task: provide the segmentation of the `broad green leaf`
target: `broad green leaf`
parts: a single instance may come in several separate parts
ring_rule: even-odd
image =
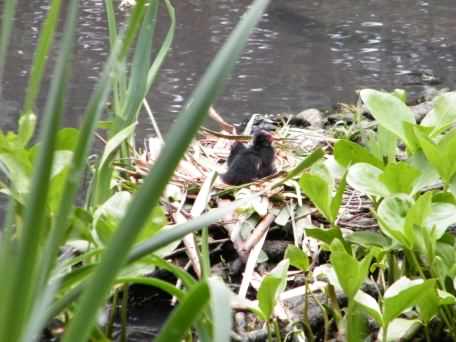
[[[364,281],[367,277],[370,264],[372,258],[370,254],[365,257],[362,261],[359,261],[351,255],[346,252],[345,248],[340,240],[334,240],[331,244],[331,254],[330,259],[336,273],[339,282],[349,300],[352,300]]]
[[[301,189],[312,202],[320,211],[322,214],[328,221],[333,222],[333,218],[331,212],[331,191],[329,187],[327,182],[318,175],[310,174],[311,173],[306,173],[301,176],[300,183]]]
[[[370,89],[364,89],[360,91],[360,96],[362,100],[366,105],[379,124],[395,134],[405,142],[408,148],[414,151],[414,143],[407,136],[404,127],[404,123],[415,124],[415,118],[413,112],[399,99],[395,96],[388,93],[378,91]]]
[[[437,293],[439,301],[439,305],[455,305],[456,303],[456,297],[452,294],[442,290],[440,290],[438,288]]]
[[[107,244],[116,230],[119,222],[125,213],[131,200],[132,195],[128,192],[122,191],[116,193],[112,196],[95,211],[94,216],[94,223],[98,236],[103,244]],[[136,242],[141,242],[151,237],[159,231],[161,227],[163,227],[166,222],[163,212],[161,208],[156,208],[150,216],[146,226],[139,235]]]
[[[341,229],[335,228],[326,229],[322,228],[306,228],[305,230],[305,234],[310,237],[314,238],[325,243],[329,245],[336,239],[343,241],[343,237],[340,230]]]
[[[347,241],[358,244],[366,248],[373,246],[379,246],[377,247],[387,248],[391,246],[392,242],[389,238],[379,232],[371,231],[356,231],[344,237]]]
[[[417,319],[413,319],[409,320],[410,319],[397,318],[392,321],[388,326],[387,337],[385,342],[389,342],[408,341],[417,333],[421,326],[421,322]],[[382,328],[379,332],[379,336],[382,336]]]
[[[433,203],[431,211],[425,219],[425,226],[429,229],[435,228],[434,235],[435,239],[440,239],[446,231],[448,227],[456,222],[456,205],[448,203]]]
[[[347,330],[346,335],[347,341],[354,342],[363,342],[369,336],[368,325],[368,321],[366,313],[363,306],[359,305],[356,301],[351,301],[353,302],[349,303],[348,311],[345,317],[346,321],[346,326]]]
[[[72,151],[63,150],[59,150],[54,153],[54,159],[51,172],[51,178],[55,177],[56,176],[71,165],[73,155]]]
[[[319,176],[321,179],[325,180],[328,185],[328,188],[331,194],[334,189],[335,180],[334,179],[331,172],[323,161],[319,161],[321,162],[318,162],[313,165],[312,166],[309,171],[310,174]]]
[[[366,293],[361,290],[359,290],[356,294],[354,298],[354,301],[358,303],[359,305],[363,306],[370,316],[380,325],[382,325],[383,320],[382,319],[382,315],[380,307],[376,300],[373,297]]]
[[[434,316],[438,313],[439,307],[439,303],[440,301],[436,291],[434,288],[430,288],[422,292],[421,292],[417,301],[419,316],[424,325],[428,325]]]
[[[0,154],[0,171],[4,173],[11,183],[12,188],[13,192],[19,193],[18,194],[23,197],[26,193],[27,194],[30,189],[31,175],[32,166],[27,151],[19,151],[16,153],[4,153]]]
[[[58,131],[57,136],[56,146],[56,150],[74,150],[76,147],[79,136],[79,130],[75,128],[63,128]]]
[[[414,194],[424,189],[426,189],[437,184],[439,181],[439,175],[437,171],[429,162],[426,158],[421,149],[408,159],[407,162],[411,165],[416,169],[420,171],[420,176],[416,179],[412,192]]]
[[[159,334],[153,341],[158,342],[181,341],[186,333],[188,332],[193,324],[199,320],[210,299],[210,293],[208,285],[206,282],[201,282],[194,286],[188,293],[184,299],[173,311],[161,329]]]
[[[430,163],[438,172],[444,182],[448,184],[456,172],[456,166],[453,160],[456,160],[456,129],[446,135],[437,145],[431,139],[418,129],[415,129],[415,133],[426,157]]]
[[[404,162],[400,162],[396,163],[392,163],[388,164],[383,173],[378,177],[387,187],[391,193],[404,193],[408,194],[412,192],[413,187],[416,181],[420,174],[418,170],[412,166]]]
[[[424,238],[422,229],[419,227],[422,227],[424,223],[425,218],[430,214],[431,210],[432,193],[428,192],[418,198],[412,206],[408,212],[406,217],[404,230],[403,232],[407,240],[411,244],[408,246],[413,248],[416,242],[420,244],[425,241],[422,239]]]
[[[261,283],[260,287],[258,291],[257,298],[259,302],[259,307],[264,316],[265,319],[269,319],[272,317],[273,311],[278,299],[281,292],[285,289],[287,280],[287,275],[289,264],[288,259],[284,259],[267,275],[266,275]]]
[[[371,154],[372,154],[379,160],[383,160],[385,159],[389,162],[395,161],[396,157],[397,143],[398,139],[396,135],[388,130],[382,126],[378,126],[377,132],[368,129],[366,133],[367,137],[366,146]]]
[[[387,197],[390,193],[388,189],[385,185],[380,179],[381,173],[382,175],[382,170],[373,166],[369,164],[363,163],[359,163],[350,167],[348,171],[347,178],[347,182],[350,186],[359,191],[365,194],[380,197]]]
[[[455,122],[456,118],[456,92],[450,92],[437,96],[433,101],[433,109],[422,120],[421,124],[425,126],[430,126],[434,127],[433,135],[444,129],[448,127]]]
[[[386,235],[398,241],[409,248],[413,245],[413,241],[406,233],[405,226],[407,215],[414,203],[412,198],[406,195],[401,194],[385,198],[379,206],[377,212],[380,227]]]
[[[286,250],[285,253],[285,258],[289,259],[290,265],[294,266],[302,271],[306,272],[309,266],[309,258],[305,252],[301,249],[297,247],[294,245],[289,245]]]
[[[387,324],[400,315],[404,311],[414,305],[418,304],[420,296],[424,292],[434,288],[435,284],[435,280],[426,280],[421,279],[411,280],[405,277],[402,277],[390,286],[386,291],[384,295],[383,318],[385,324]]]
[[[340,164],[346,167],[358,163],[365,163],[370,164],[378,168],[383,169],[384,166],[382,161],[369,152],[366,148],[358,144],[348,140],[339,140],[334,147],[334,154],[336,161]]]
[[[331,215],[334,221],[336,221],[338,215],[339,209],[342,203],[343,199],[343,195],[344,193],[346,188],[346,184],[347,172],[345,172],[339,183],[336,193],[330,204]]]

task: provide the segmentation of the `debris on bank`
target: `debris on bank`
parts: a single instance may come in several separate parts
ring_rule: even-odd
[[[258,200],[235,211],[209,230],[210,238],[212,272],[222,277],[236,295],[236,335],[233,340],[264,340],[267,333],[265,327],[247,310],[258,305],[255,298],[263,277],[281,260],[288,245],[302,246],[311,260],[313,279],[307,279],[303,272],[291,269],[288,273],[287,290],[281,294],[275,313],[282,323],[282,328],[289,332],[293,330],[293,322],[301,321],[305,306],[313,329],[324,324],[325,315],[322,304],[328,301],[324,290],[328,281],[327,264],[328,255],[316,240],[306,234],[308,228],[328,227],[328,223],[301,192],[299,188],[299,177],[288,179],[288,175],[297,165],[318,148],[325,150],[325,166],[337,174],[337,166],[332,155],[334,143],[341,137],[356,140],[361,131],[377,128],[371,114],[362,106],[338,105],[334,112],[325,112],[315,109],[307,109],[295,115],[284,113],[271,116],[255,114],[238,128],[226,122],[212,108],[210,115],[218,124],[221,130],[202,129],[191,145],[178,167],[161,200],[162,207],[166,209],[170,225],[184,222],[202,214],[207,210],[228,205],[238,199],[260,193]],[[258,128],[272,132],[275,137],[275,174],[251,183],[238,186],[230,186],[223,183],[217,175],[224,173],[230,148],[234,141],[249,142],[252,131]],[[368,197],[347,186],[344,194],[338,224],[346,235],[355,230],[377,230],[378,226],[371,213],[372,203]],[[160,152],[161,140],[152,136],[145,143],[144,151],[138,153],[132,169],[119,168],[124,189],[134,189],[148,172]],[[197,277],[202,277],[194,237],[188,236],[182,245],[167,257],[174,262],[190,271]],[[419,121],[433,108],[428,100],[410,106]],[[339,305],[343,305],[346,300],[341,291],[335,294]],[[307,290],[312,293],[311,300],[305,303],[304,294]]]

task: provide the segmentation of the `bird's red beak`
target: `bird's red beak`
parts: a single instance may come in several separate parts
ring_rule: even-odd
[[[265,132],[266,139],[267,139],[269,143],[272,143],[274,139],[274,137],[271,133],[267,132]]]

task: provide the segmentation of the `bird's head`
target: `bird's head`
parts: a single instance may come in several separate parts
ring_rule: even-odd
[[[270,146],[272,143],[273,139],[273,135],[270,133],[266,131],[262,130],[256,130],[253,135],[253,145],[256,146]]]

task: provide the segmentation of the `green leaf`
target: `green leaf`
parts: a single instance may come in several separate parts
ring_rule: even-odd
[[[209,301],[210,295],[208,284],[205,282],[200,282],[192,288],[184,299],[173,311],[161,329],[159,334],[153,341],[158,342],[181,341],[186,333],[187,333],[193,324],[198,321]]]
[[[331,254],[330,259],[336,273],[339,282],[342,288],[349,299],[349,301],[353,299],[355,295],[361,287],[362,284],[367,277],[372,256],[369,254],[364,257],[362,261],[359,261],[347,252],[341,241],[337,239],[331,243]]]
[[[366,315],[364,307],[360,305],[355,301],[352,301],[349,305],[347,315],[345,316],[346,322],[347,333],[346,334],[347,341],[354,342],[363,342],[369,336],[367,315]]]
[[[429,163],[422,151],[418,151],[411,157],[406,161],[416,169],[420,171],[420,175],[416,180],[413,189],[412,193],[414,194],[424,189],[426,189],[438,183],[439,181],[439,177],[438,173],[434,167]]]
[[[380,169],[384,168],[383,162],[376,157],[372,154],[365,148],[360,145],[355,143],[348,140],[339,140],[334,147],[334,155],[337,162],[346,167],[361,162],[365,163],[370,164]]]
[[[366,293],[361,290],[359,290],[356,294],[354,298],[355,303],[356,302],[364,308],[373,319],[380,325],[382,325],[383,320],[382,319],[382,315],[379,304],[377,302],[373,297]]]
[[[416,181],[420,174],[418,170],[412,166],[404,162],[397,162],[388,164],[383,173],[378,177],[387,187],[391,193],[404,193],[408,194],[412,192],[413,187]]]
[[[343,200],[343,195],[345,191],[346,187],[346,184],[347,172],[345,172],[339,183],[339,185],[336,193],[330,204],[331,216],[335,222],[336,218],[337,220],[338,213]]]
[[[369,164],[363,163],[359,163],[350,167],[348,171],[347,178],[347,182],[350,186],[359,191],[365,194],[380,197],[387,197],[390,193],[388,189],[382,181],[379,179],[382,174],[382,170],[375,167]]]
[[[404,123],[415,124],[415,118],[413,112],[399,99],[395,96],[391,94],[370,89],[364,89],[360,91],[360,96],[362,100],[366,105],[379,124],[395,134],[404,141],[410,150],[415,151],[416,149],[414,142],[407,135],[404,127]]]
[[[125,214],[132,196],[129,192],[123,191],[116,193],[112,196],[95,211],[94,216],[94,223],[98,236],[103,243],[103,244],[107,244],[117,229],[119,222]],[[167,223],[162,209],[158,207],[155,208],[148,221],[145,227],[138,236],[136,242],[141,242],[148,239],[154,235]]]
[[[366,135],[367,135],[366,146],[372,155],[373,154],[378,160],[385,160],[385,159],[389,162],[395,161],[396,159],[397,141],[398,139],[396,135],[388,130],[382,126],[379,126],[376,132],[371,130],[367,130]]]
[[[419,316],[424,325],[428,325],[434,316],[438,313],[439,309],[439,304],[440,300],[434,288],[428,288],[427,290],[420,293],[418,300],[417,298],[417,303],[419,311]]]
[[[329,245],[336,239],[343,241],[343,237],[341,233],[340,229],[336,228],[325,229],[321,228],[306,228],[305,230],[305,234],[310,237],[314,238],[325,243]]]
[[[279,185],[288,180],[298,176],[306,169],[312,166],[313,165],[322,158],[323,158],[325,154],[322,148],[319,148],[315,150],[308,156],[298,164],[295,168],[290,171],[289,172],[285,179],[279,183],[276,184]]]
[[[436,240],[440,239],[446,231],[448,227],[456,222],[456,205],[448,203],[433,203],[430,212],[426,218],[424,225],[429,229],[433,229],[435,226],[434,237]]]
[[[420,321],[416,319],[410,319],[396,318],[389,324],[386,341],[387,342],[408,341],[413,338],[421,327]],[[382,330],[380,330],[379,335],[380,337],[382,334]]]
[[[410,249],[413,245],[412,237],[407,233],[405,227],[407,215],[414,203],[412,198],[406,195],[401,194],[385,198],[379,206],[377,212],[380,227],[385,234],[390,237],[399,242]]]
[[[81,299],[74,317],[65,332],[63,342],[75,342],[87,339],[93,326],[97,311],[102,304],[116,275],[125,263],[130,249],[134,243],[138,234],[148,219],[151,209],[156,207],[163,191],[171,178],[178,164],[206,116],[210,105],[215,102],[216,95],[220,93],[224,80],[232,70],[240,54],[256,24],[260,20],[269,0],[256,0],[249,8],[209,67],[196,88],[184,109],[168,133],[166,143],[154,165],[130,204],[127,212],[121,221],[117,230],[105,252]],[[166,238],[162,237],[153,241],[154,247],[159,245],[168,238],[173,236],[167,233]],[[134,12],[144,2],[137,1],[137,5],[133,8]],[[174,341],[178,339],[169,338],[164,341]],[[202,226],[190,227],[196,230]],[[180,237],[181,230],[175,235]]]
[[[289,264],[288,259],[284,259],[270,272],[270,274],[266,275],[261,283],[260,287],[258,291],[257,298],[259,302],[259,307],[263,315],[265,320],[271,319],[273,312],[274,308],[276,304],[280,294],[285,289],[287,280],[287,275]]]
[[[107,142],[97,170],[96,177],[95,196],[94,205],[98,205],[104,202],[111,194],[111,188],[110,190],[112,175],[112,168],[111,164],[115,156],[116,152],[127,139],[134,133],[137,123],[135,122],[130,125],[122,129],[118,132]]]
[[[449,184],[456,172],[456,166],[453,160],[456,160],[456,129],[446,135],[437,145],[428,137],[424,133],[417,129],[415,129],[415,133],[426,157],[430,163],[438,172],[444,182]]]
[[[285,252],[285,258],[289,259],[290,264],[295,267],[305,272],[308,270],[309,264],[309,258],[305,252],[301,249],[297,247],[294,245],[288,245],[288,246]]]
[[[330,203],[331,205],[331,195],[329,187],[327,182],[319,176],[308,173],[306,173],[301,176],[300,181],[300,185],[302,190],[306,195],[319,210],[328,221],[333,222],[333,216],[332,218]]]
[[[421,231],[420,227],[422,227],[424,223],[425,217],[428,216],[431,210],[432,193],[428,192],[421,196],[420,196],[407,213],[404,230],[404,233],[411,247],[413,248],[418,237],[420,237],[422,231]]]
[[[232,317],[231,306],[231,300],[232,294],[230,290],[223,282],[223,281],[217,278],[210,278],[208,281],[211,297],[210,302],[212,315],[213,329],[213,341],[227,342],[231,342]]]
[[[434,127],[434,129],[431,135],[435,136],[435,135],[449,126],[456,121],[456,92],[449,92],[438,96],[433,100],[433,109],[422,119],[421,125]]]
[[[387,324],[400,315],[405,310],[419,303],[420,295],[425,292],[434,288],[435,284],[435,280],[425,280],[421,279],[411,280],[405,277],[402,277],[390,286],[386,291],[384,295],[384,307],[383,319],[386,325]]]
[[[29,159],[29,154],[25,151],[18,151],[15,153],[4,153],[0,154],[0,169],[7,177],[11,183],[13,193],[14,192],[21,196],[21,201],[25,200],[24,199],[24,195],[28,193],[30,189],[31,173],[32,165]]]
[[[351,243],[355,243],[367,248],[374,246],[385,248],[389,248],[392,243],[391,239],[378,232],[370,231],[355,231],[344,238]]]
[[[26,113],[20,117],[19,121],[18,134],[17,139],[18,137],[18,142],[20,145],[25,147],[33,136],[34,132],[35,132],[36,122],[36,116],[35,114],[30,112],[31,113]]]

